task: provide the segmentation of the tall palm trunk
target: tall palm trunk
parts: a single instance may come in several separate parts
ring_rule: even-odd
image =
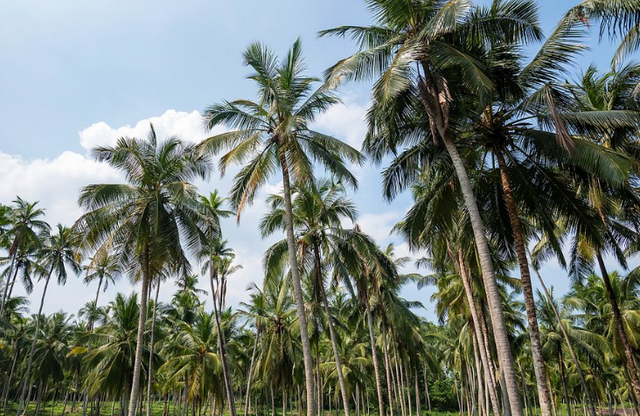
[[[88,402],[88,387],[85,387],[83,391],[83,407],[82,416],[85,416],[87,408]],[[95,299],[94,303],[94,307],[97,308],[97,304],[103,280],[103,277],[100,277]],[[89,331],[93,331],[93,320],[90,318],[87,326]],[[91,343],[89,342],[87,346],[87,353],[91,352]]]
[[[521,281],[525,303],[526,312],[531,342],[531,351],[534,370],[539,398],[540,406],[542,416],[551,416],[550,395],[545,383],[546,377],[546,373],[542,354],[542,350],[536,312],[534,296],[522,227],[512,190],[502,149],[499,146],[493,149],[499,166],[503,191],[513,235],[521,277]]]
[[[344,378],[341,361],[338,349],[338,344],[332,319],[328,304],[328,301],[324,285],[324,281],[322,275],[321,262],[319,249],[316,242],[314,245],[314,254],[316,265],[316,275],[317,283],[320,289],[320,293],[323,306],[326,317],[329,330],[332,347],[336,364],[337,373],[342,400],[343,404],[344,416],[349,416],[349,401]]]
[[[151,333],[150,346],[149,350],[148,371],[147,394],[147,401],[146,416],[151,416],[152,399],[152,395],[153,373],[153,356],[155,336],[155,329],[157,308],[160,285],[160,279],[158,279],[154,301],[152,316]]]
[[[220,322],[220,312],[218,308],[214,283],[214,281],[218,281],[217,274],[217,266],[212,259],[210,269],[210,282],[213,300],[213,304],[216,327],[218,335],[218,347],[220,351],[225,388],[230,414],[230,416],[236,416],[235,407],[235,401],[233,391],[233,387],[226,354],[226,344]]]
[[[505,379],[505,391],[507,392],[512,416],[523,416],[522,407],[514,365],[502,305],[502,301],[496,280],[490,251],[483,221],[480,215],[477,203],[466,168],[452,138],[448,134],[443,137],[444,144],[451,158],[464,197],[465,205],[468,211],[478,253],[482,274],[498,356],[500,364],[500,369]]]
[[[562,351],[560,347],[558,350],[558,363],[559,363],[561,383],[563,388],[563,393],[564,393],[568,416],[572,416],[571,405],[568,391],[566,383],[565,368],[564,362],[562,356]]]
[[[259,332],[256,328],[256,336],[254,342],[253,350],[252,354],[248,373],[247,378],[247,386],[245,396],[245,402],[244,415],[242,416],[247,416],[249,411],[250,401],[250,394],[252,375],[254,363],[256,355],[259,335]]]
[[[10,261],[9,271],[7,275],[7,280],[4,287],[4,291],[2,299],[2,303],[0,307],[0,317],[4,317],[4,311],[6,303],[10,295],[9,292],[9,287],[14,285],[11,283],[14,282],[16,278],[18,270],[17,267],[14,271],[16,253],[11,256],[11,263]]]
[[[151,280],[149,252],[149,246],[147,242],[143,254],[143,269],[140,305],[139,317],[136,342],[136,348],[130,396],[128,406],[128,416],[135,416],[140,390],[140,377],[142,365],[142,358],[144,347],[144,330],[147,314],[147,302],[149,286]]]
[[[373,320],[368,298],[363,302],[365,303],[371,350],[372,358],[374,369],[376,384],[376,388],[379,410],[379,416],[385,416],[385,411],[383,398],[382,387],[379,364],[375,348],[375,339],[373,329]],[[391,403],[388,405],[391,406]]]
[[[382,332],[381,336],[385,361],[385,372],[387,385],[387,389],[389,404],[389,411],[391,416],[395,415],[394,414],[394,408],[397,413],[397,399],[395,402],[393,395],[395,393],[397,398],[397,392],[395,392],[395,380],[391,366],[388,350],[386,339],[386,332],[384,322],[382,324]]]
[[[40,327],[40,320],[47,290],[53,270],[54,265],[52,264],[46,277],[38,313],[36,317],[36,324],[32,342],[28,358],[26,372],[20,400],[16,414],[19,415],[23,405],[25,414],[28,406],[24,403],[26,398],[27,402],[31,394],[32,384],[30,381],[31,375],[31,370],[33,361],[33,357]],[[28,386],[28,395],[27,392],[27,384]]]
[[[296,247],[293,228],[293,219],[290,181],[288,163],[283,150],[281,148],[279,155],[282,170],[285,206],[286,228],[286,234],[288,249],[290,267],[294,290],[294,294],[296,302],[297,316],[299,321],[304,364],[307,401],[307,416],[315,416],[316,406],[314,391],[313,368],[304,301],[296,255]]]
[[[500,413],[500,408],[496,385],[489,356],[486,348],[484,348],[484,335],[481,331],[482,326],[478,312],[471,285],[471,281],[462,251],[458,249],[458,259],[451,252],[450,256],[454,264],[458,263],[458,268],[471,314],[475,336],[478,343],[479,350],[485,377],[485,383],[489,392],[490,400],[494,415],[498,416]]]
[[[561,331],[563,338],[571,356],[572,360],[574,363],[584,392],[586,393],[589,404],[589,411],[591,416],[595,416],[597,415],[592,396],[588,392],[586,381],[580,363],[574,350],[565,325],[548,290],[546,285],[540,274],[538,269],[534,265],[533,269],[544,292],[551,306]],[[530,252],[529,255],[531,257]]]
[[[640,401],[640,384],[638,380],[638,375],[632,351],[631,350],[626,332],[625,332],[620,309],[611,283],[610,278],[603,260],[601,253],[598,251],[596,255],[609,300],[610,301],[616,326],[624,352],[632,383],[631,384],[636,400],[636,411],[640,413],[640,410],[638,404]]]

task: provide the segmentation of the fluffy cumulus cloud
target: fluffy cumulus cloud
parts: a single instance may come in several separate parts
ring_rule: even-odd
[[[120,176],[117,172],[105,165],[94,161],[74,152],[66,151],[52,159],[41,159],[27,160],[20,157],[0,153],[0,175],[3,179],[0,183],[0,202],[8,204],[18,196],[28,201],[39,201],[39,206],[45,209],[47,219],[51,224],[60,223],[70,225],[77,219],[81,212],[76,203],[80,188],[86,184],[118,181]]]
[[[224,128],[219,126],[215,127],[211,133],[207,133],[204,128],[202,117],[198,111],[186,112],[170,109],[160,116],[153,117],[139,121],[133,126],[128,125],[114,128],[103,122],[96,122],[79,133],[80,143],[85,149],[89,150],[98,145],[112,145],[121,137],[134,137],[141,138],[146,137],[149,131],[150,124],[153,124],[155,130],[159,137],[163,137],[176,136],[185,141],[200,142],[209,135],[223,132]]]
[[[367,130],[366,121],[365,122],[367,108],[367,104],[360,104],[351,99],[345,99],[343,103],[335,105],[330,108],[325,112],[318,116],[313,126],[316,129],[321,132],[332,135],[346,142],[357,149],[360,149]]]

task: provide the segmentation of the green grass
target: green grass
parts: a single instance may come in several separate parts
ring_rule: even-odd
[[[50,401],[41,403],[40,407],[39,416],[62,416],[63,405],[63,401],[58,401],[54,404]],[[82,402],[75,402],[75,409],[72,410],[72,403],[68,401],[65,411],[64,416],[82,416]],[[459,412],[423,411],[421,416],[459,416]],[[101,402],[100,407],[100,416],[111,416],[112,402]],[[163,402],[154,402],[152,406],[152,416],[162,416],[163,410]],[[29,405],[25,416],[31,416],[35,415],[35,409],[36,405],[33,401]],[[10,407],[8,407],[6,416],[15,416],[17,411],[17,403]],[[333,409],[331,412],[325,409],[324,416],[340,416],[343,414]],[[244,411],[244,406],[238,406],[237,411],[237,415],[242,415]],[[269,408],[268,411],[259,414],[256,416],[272,416]],[[118,416],[119,407],[119,403],[115,403],[114,415]],[[86,416],[97,416],[98,414],[95,408],[93,414],[91,415],[88,407]],[[286,416],[298,416],[297,409],[293,412],[288,412]],[[372,408],[370,416],[377,416],[376,410]],[[169,406],[169,416],[173,416],[173,407]],[[209,406],[208,414],[202,413],[202,416],[211,416],[211,410]],[[223,416],[229,416],[229,412],[225,409]],[[277,415],[282,415],[281,409],[277,409]],[[252,415],[255,415],[255,410],[252,410]],[[351,415],[356,415],[354,410]],[[198,412],[196,408],[196,416],[198,416]],[[188,415],[191,416],[191,410]],[[0,408],[0,416],[2,412]]]

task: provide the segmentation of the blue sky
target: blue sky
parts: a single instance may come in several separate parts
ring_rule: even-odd
[[[297,37],[301,37],[309,73],[319,76],[325,68],[354,51],[354,45],[348,40],[315,37],[319,30],[346,24],[367,24],[370,20],[364,2],[353,0],[202,1],[198,0],[168,1],[59,0],[55,2],[0,0],[0,51],[4,59],[0,71],[0,174],[0,203],[8,204],[17,195],[29,200],[40,200],[50,222],[70,224],[81,213],[76,204],[79,187],[91,183],[120,180],[115,172],[90,160],[87,152],[93,145],[110,143],[120,135],[144,135],[151,120],[162,135],[177,134],[188,141],[204,138],[198,114],[208,105],[224,99],[253,98],[253,84],[244,78],[249,72],[242,64],[241,53],[250,42],[261,41],[282,55]],[[355,170],[361,185],[354,197],[361,214],[358,223],[382,244],[395,241],[401,254],[408,253],[402,242],[388,236],[388,231],[402,216],[411,202],[407,194],[388,204],[381,200],[378,168],[368,165]],[[233,302],[245,299],[245,287],[251,280],[261,281],[260,255],[273,240],[261,241],[256,226],[265,206],[260,201],[246,212],[239,227],[232,220],[225,224],[225,233],[244,268],[233,281],[230,296]],[[368,85],[345,86],[340,93],[344,102],[319,119],[317,127],[358,147],[364,131],[363,118],[368,99]],[[71,279],[65,288],[53,288],[45,306],[45,313],[63,309],[73,313],[94,295],[95,288],[82,286],[79,279]],[[549,32],[562,13],[577,2],[566,0],[539,0],[542,27]],[[603,68],[608,64],[613,48],[609,45],[597,46],[593,41],[594,50],[579,61],[584,68],[594,59]],[[553,263],[543,269],[549,285],[567,288],[565,274]],[[225,193],[229,187],[229,178],[221,179],[215,172],[210,182],[201,184],[202,193],[218,188]],[[431,290],[416,291],[412,288],[405,291],[406,297],[423,301],[427,306]],[[125,281],[108,291],[103,300],[112,299],[115,292],[133,290]],[[279,179],[275,178],[264,193],[277,192]],[[162,297],[167,300],[174,289],[169,283],[162,291]],[[38,299],[39,286],[30,299]],[[428,307],[427,315],[433,318],[432,308]]]

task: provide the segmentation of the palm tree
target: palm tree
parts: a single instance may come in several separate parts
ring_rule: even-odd
[[[297,39],[283,61],[279,62],[271,50],[260,44],[251,44],[244,53],[245,62],[256,72],[249,77],[257,83],[259,95],[259,101],[240,100],[213,105],[206,109],[205,118],[208,128],[223,124],[234,130],[208,138],[202,144],[203,151],[216,153],[225,148],[232,149],[220,159],[220,173],[224,174],[228,166],[234,163],[246,164],[235,177],[231,193],[231,203],[239,218],[245,205],[252,202],[259,188],[280,168],[283,182],[287,228],[287,243],[303,349],[307,399],[307,415],[314,416],[315,410],[313,371],[304,302],[295,250],[292,207],[292,183],[313,182],[313,159],[338,179],[342,179],[355,187],[356,180],[343,163],[344,158],[356,163],[362,163],[362,156],[353,148],[334,138],[310,129],[308,125],[320,113],[339,101],[324,84],[314,92],[311,85],[318,80],[303,75],[304,67],[301,54],[301,43]]]
[[[13,283],[17,273],[15,265],[19,253],[29,246],[34,246],[37,248],[40,243],[38,236],[40,232],[48,231],[50,227],[44,220],[40,219],[44,214],[44,210],[36,207],[39,202],[30,203],[22,199],[18,196],[14,202],[15,206],[10,213],[11,224],[5,232],[11,239],[10,245],[8,251],[10,263],[4,287],[4,292],[1,306],[0,307],[0,317],[4,312],[4,305],[10,294],[9,288],[13,289]]]
[[[17,414],[20,414],[23,404],[26,413],[27,404],[25,404],[25,398],[29,398],[32,386],[31,379],[31,369],[33,361],[35,348],[39,335],[41,316],[50,279],[54,272],[57,278],[58,284],[65,285],[68,276],[67,267],[75,274],[79,274],[80,270],[80,260],[77,253],[79,240],[79,236],[71,229],[58,224],[56,234],[46,235],[43,240],[43,244],[39,251],[40,262],[39,268],[45,281],[39,308],[36,317],[36,321],[34,334],[29,354],[27,358],[27,365],[23,387]],[[29,393],[27,393],[27,384],[28,388]]]
[[[85,245],[94,250],[104,247],[111,247],[122,265],[141,279],[140,310],[135,361],[130,400],[129,416],[134,416],[139,393],[144,335],[149,288],[157,274],[167,266],[174,270],[188,271],[188,263],[183,246],[198,251],[201,235],[198,227],[196,187],[191,182],[198,178],[206,178],[210,168],[209,158],[199,153],[195,146],[183,142],[175,137],[159,143],[152,125],[147,140],[132,138],[120,138],[114,147],[99,147],[92,150],[96,159],[107,163],[125,174],[128,184],[108,184],[90,185],[83,188],[78,203],[88,211],[74,225],[85,238]]]
[[[226,281],[227,275],[242,267],[240,266],[231,267],[231,263],[235,255],[231,248],[226,247],[226,240],[222,240],[221,233],[220,219],[232,216],[234,212],[222,209],[225,199],[219,196],[216,190],[207,197],[200,195],[201,214],[206,224],[203,231],[206,236],[206,242],[199,254],[200,258],[204,260],[203,269],[203,275],[208,268],[214,312],[215,322],[218,333],[218,342],[221,359],[226,395],[231,416],[235,416],[236,413],[232,379],[226,355],[226,341],[220,325],[220,313],[224,306],[227,286]]]
[[[88,265],[84,267],[86,274],[83,280],[83,283],[88,284],[98,279],[98,285],[94,303],[97,308],[100,290],[106,291],[110,283],[113,284],[121,277],[122,270],[117,257],[105,250],[98,250],[90,260]]]
[[[84,359],[91,371],[87,375],[85,382],[90,395],[100,392],[105,392],[110,399],[120,401],[121,416],[125,414],[127,408],[126,395],[130,390],[131,382],[133,378],[134,367],[137,348],[137,324],[139,320],[140,310],[135,292],[128,298],[119,293],[109,306],[109,318],[106,323],[92,332],[91,339],[97,346],[85,355]]]
[[[308,272],[313,276],[313,284],[320,296],[330,337],[336,365],[336,370],[345,416],[349,416],[349,397],[345,382],[332,315],[331,315],[325,287],[325,268],[330,268],[330,265],[323,265],[322,258],[332,251],[344,235],[340,221],[347,220],[354,221],[356,217],[355,205],[346,197],[343,185],[326,180],[321,182],[316,186],[302,184],[293,188],[295,196],[292,203],[293,221],[301,257],[300,264],[313,264]],[[284,198],[278,194],[269,196],[270,212],[261,219],[260,227],[263,238],[269,236],[278,229],[285,230],[286,226],[285,219]],[[282,274],[281,265],[288,263],[283,258],[286,241],[276,243],[266,251],[264,263],[267,269],[267,278],[274,274]]]
[[[216,352],[217,339],[214,329],[214,315],[201,310],[197,313],[195,321],[191,324],[175,322],[179,325],[171,342],[167,343],[165,349],[165,353],[169,358],[158,372],[169,376],[169,381],[185,379],[188,387],[187,395],[189,401],[202,405],[209,394],[213,394],[219,401],[223,393],[219,386],[223,384],[220,376],[221,364],[221,358]]]
[[[532,2],[517,0],[496,3],[490,8],[472,10],[470,2],[461,0],[412,2],[381,0],[368,0],[368,5],[377,21],[377,25],[367,27],[345,26],[321,32],[321,35],[351,36],[360,43],[360,51],[338,63],[327,71],[328,79],[338,82],[342,79],[377,78],[373,91],[374,100],[368,114],[370,130],[385,138],[383,146],[369,147],[368,152],[379,161],[385,152],[378,150],[388,144],[390,152],[396,148],[394,134],[385,134],[393,130],[392,119],[382,116],[394,111],[400,119],[414,106],[421,106],[420,112],[427,116],[429,137],[437,144],[443,143],[454,168],[473,230],[502,371],[505,378],[513,416],[523,416],[514,366],[485,228],[465,163],[456,145],[456,116],[463,120],[471,109],[460,105],[468,95],[475,96],[481,104],[494,87],[482,64],[474,55],[486,46],[477,42],[487,34],[524,41],[541,38],[540,29],[532,22],[536,7]],[[543,415],[549,415],[547,407],[543,407]]]

